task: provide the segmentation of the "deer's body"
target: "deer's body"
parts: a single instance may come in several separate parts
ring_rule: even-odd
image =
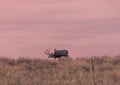
[[[57,50],[55,49],[53,53],[50,53],[50,50],[48,50],[44,53],[48,55],[48,58],[59,58],[60,60],[60,57],[69,57],[68,52],[68,50]]]
[[[68,51],[66,50],[56,50],[56,52],[55,50],[52,56],[52,57],[57,58],[64,57],[62,56],[67,57],[68,57]]]

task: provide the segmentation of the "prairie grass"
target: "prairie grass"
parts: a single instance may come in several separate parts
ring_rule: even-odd
[[[94,85],[92,70],[91,59],[89,58],[80,58],[75,60],[63,58],[59,61],[49,60],[34,59],[24,58],[15,59],[5,58],[0,58],[0,85]],[[94,64],[95,70],[94,68],[95,76],[94,74],[96,84],[99,85],[119,85],[120,83],[120,56],[113,57],[109,57],[103,56],[105,57],[94,57]]]

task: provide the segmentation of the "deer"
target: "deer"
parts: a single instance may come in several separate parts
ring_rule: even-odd
[[[62,57],[67,57],[68,58],[69,57],[68,52],[68,50],[60,50],[54,49],[54,52],[52,53],[51,54],[50,49],[47,49],[44,53],[48,55],[48,58],[54,58],[55,61],[57,57],[60,61],[61,56]]]

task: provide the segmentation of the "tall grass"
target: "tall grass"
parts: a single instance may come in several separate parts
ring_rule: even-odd
[[[32,59],[24,58],[14,59],[4,58],[0,58],[0,85],[94,85],[93,74],[92,66],[90,58],[81,58],[74,60],[70,60],[72,59],[67,60],[66,58],[61,59],[61,61],[44,60],[38,59]],[[97,85],[119,85],[120,83],[120,56],[114,57],[114,58],[103,56],[105,57],[95,57],[93,58],[94,62],[94,76],[96,84]]]

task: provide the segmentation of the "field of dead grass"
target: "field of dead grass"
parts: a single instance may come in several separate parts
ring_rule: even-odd
[[[115,58],[103,56],[105,57],[93,57],[94,65],[94,76],[95,80],[93,80],[93,72],[92,68],[91,59],[89,58],[79,58],[75,60],[70,59],[68,60],[64,58],[62,58],[60,62],[58,61],[48,60],[34,59],[24,58],[14,59],[4,58],[0,58],[0,85],[94,85],[95,82],[96,84],[97,85],[119,85],[120,83],[120,56],[113,57]]]

